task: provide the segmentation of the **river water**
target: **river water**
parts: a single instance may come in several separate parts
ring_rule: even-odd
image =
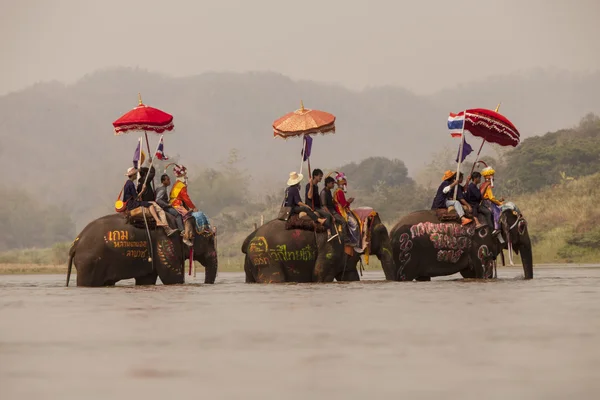
[[[0,276],[0,400],[19,399],[321,399],[595,399],[600,398],[600,268],[537,268],[534,281],[522,281],[522,269],[500,268],[498,281],[465,281],[455,276],[430,282],[384,282],[382,272],[366,272],[362,282],[337,284],[244,285],[242,273],[219,273],[216,285],[188,284],[176,287],[135,287],[129,281],[112,288],[64,288],[64,275]]]

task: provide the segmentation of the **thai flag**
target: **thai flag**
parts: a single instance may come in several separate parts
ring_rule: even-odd
[[[165,155],[164,151],[163,138],[161,137],[155,156],[157,158],[160,160],[168,160],[169,158]]]
[[[464,112],[461,112],[457,114],[451,113],[449,114],[448,123],[448,128],[452,137],[461,137],[462,131],[463,133],[465,120]]]

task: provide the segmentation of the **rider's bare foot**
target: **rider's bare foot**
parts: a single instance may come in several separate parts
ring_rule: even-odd
[[[322,226],[327,220],[323,218],[319,218],[318,221]]]

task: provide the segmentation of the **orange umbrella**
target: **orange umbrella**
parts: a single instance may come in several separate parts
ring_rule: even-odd
[[[319,134],[335,133],[335,116],[329,113],[322,111],[309,109],[305,109],[301,100],[301,108],[285,115],[273,122],[274,137],[281,137],[286,139],[292,137],[315,134]]]

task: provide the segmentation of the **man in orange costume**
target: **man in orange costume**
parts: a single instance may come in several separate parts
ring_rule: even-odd
[[[209,221],[205,214],[199,211],[198,210],[190,198],[187,191],[187,169],[181,165],[175,165],[173,170],[176,176],[176,181],[170,193],[170,204],[175,210],[181,214],[184,220],[185,231],[184,232],[184,243],[190,247],[192,244],[193,232],[189,229],[189,224],[185,224],[185,221],[191,217],[194,217],[196,222],[196,228],[199,230],[205,230],[209,229]]]
[[[347,186],[347,181],[344,173],[341,172],[336,175],[336,180],[338,187],[335,191],[333,197],[335,206],[337,211],[344,219],[347,222],[351,245],[356,249],[360,249],[360,231],[358,221],[358,219],[349,207],[354,201],[354,197],[346,198],[345,194]]]

